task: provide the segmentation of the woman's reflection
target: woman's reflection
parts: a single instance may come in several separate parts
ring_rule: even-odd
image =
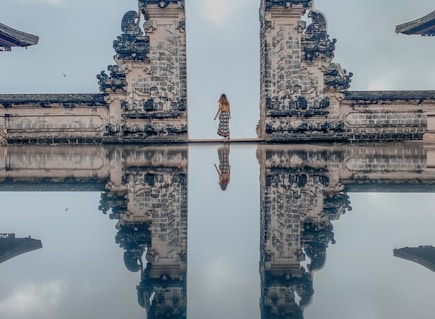
[[[214,165],[218,174],[219,178],[218,184],[219,184],[223,192],[226,190],[230,181],[230,171],[231,167],[229,163],[229,158],[230,148],[229,144],[223,144],[225,145],[219,148],[218,147],[219,168],[216,164]]]

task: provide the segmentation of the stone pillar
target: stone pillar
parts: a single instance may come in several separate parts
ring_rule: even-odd
[[[188,182],[187,178],[188,166],[188,151],[187,146],[171,147],[150,147],[128,150],[117,156],[116,160],[122,160],[122,185],[114,185],[112,177],[108,183],[106,192],[102,194],[101,209],[104,213],[111,209],[112,213],[110,217],[118,220],[116,241],[124,250],[124,264],[131,271],[141,271],[141,280],[137,288],[139,304],[147,310],[149,318],[185,316],[187,299],[186,289],[187,255]]]
[[[310,150],[279,146],[279,147],[261,145],[258,149],[257,153],[260,164],[260,205],[261,235],[260,246],[261,303],[262,318],[270,318],[277,316],[284,318],[302,318],[304,308],[311,300],[313,293],[313,272],[323,267],[326,257],[326,249],[329,243],[334,241],[331,221],[339,218],[348,207],[348,196],[342,191],[342,187],[338,182],[338,174],[337,163],[333,153],[327,153],[324,149]],[[307,256],[309,260],[305,268],[303,262]],[[329,170],[330,165],[334,168]]]
[[[287,141],[339,139],[344,131],[344,125],[339,119],[339,101],[343,98],[341,91],[349,88],[350,76],[337,64],[331,62],[333,58],[336,40],[330,40],[326,30],[326,20],[323,14],[313,9],[313,0],[294,0],[290,1],[262,0],[260,9],[261,69],[260,121],[257,130],[259,137],[269,141]],[[307,27],[302,17],[307,11],[311,22]]]
[[[110,123],[107,130],[107,134],[112,137],[115,142],[120,140],[128,142],[135,141],[139,143],[154,142],[188,142],[186,52],[186,42],[184,1],[151,1],[139,0],[140,12],[130,11],[125,14],[122,23],[122,34],[114,42],[116,66],[108,66],[110,76],[103,72],[98,76],[101,90],[107,93],[107,101],[110,111]],[[146,19],[142,29],[139,21],[142,16]]]

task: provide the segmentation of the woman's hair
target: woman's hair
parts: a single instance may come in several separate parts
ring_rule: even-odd
[[[221,95],[218,101],[221,111],[226,111],[228,112],[230,108],[230,104],[225,94],[221,94]]]
[[[227,173],[221,173],[219,177],[219,184],[221,188],[222,191],[224,191],[226,190],[228,185],[230,181],[230,175]]]

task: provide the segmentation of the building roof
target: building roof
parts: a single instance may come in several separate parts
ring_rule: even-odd
[[[413,35],[415,34],[425,36],[435,36],[435,10],[427,15],[418,19],[396,26],[396,33],[401,33],[409,35]]]
[[[105,100],[105,94],[101,93],[93,93],[89,94],[79,93],[72,94],[68,93],[69,94],[0,94],[0,106],[7,107],[11,107],[17,105],[23,105],[30,104],[37,105],[42,107],[46,107],[55,104],[59,104],[65,107],[69,107],[82,105],[93,106],[107,106]]]
[[[12,47],[25,47],[37,44],[39,40],[39,37],[34,35],[23,32],[12,28],[4,24],[0,23],[0,51],[10,51]]]
[[[42,242],[39,240],[28,237],[29,238],[15,238],[15,234],[0,234],[0,264],[10,259],[29,252],[42,248]]]
[[[398,249],[394,249],[393,254],[397,257],[417,263],[435,272],[435,247],[431,246],[421,246],[417,247],[406,247]]]

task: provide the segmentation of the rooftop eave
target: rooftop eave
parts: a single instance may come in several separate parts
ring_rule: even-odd
[[[6,25],[0,23],[0,50],[10,51],[12,47],[26,47],[37,44],[39,40],[38,36],[23,32],[10,27]]]
[[[400,33],[408,35],[435,36],[435,10],[427,15],[418,19],[402,24],[396,26],[396,33]]]

